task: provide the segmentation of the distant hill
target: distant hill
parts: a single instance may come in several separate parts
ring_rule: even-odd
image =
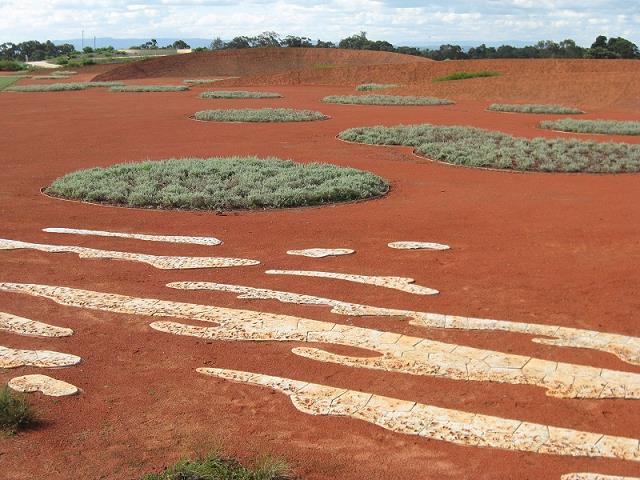
[[[117,49],[127,49],[132,46],[136,45],[140,45],[150,40],[150,38],[123,38],[99,37],[95,39],[95,46],[98,48],[112,46]],[[183,40],[193,48],[202,47],[208,47],[213,39],[197,38],[179,38],[156,38],[158,45],[162,47],[173,44],[177,40]],[[83,41],[79,38],[74,39],[58,40],[53,40],[54,44],[58,45],[66,43],[73,44],[77,51],[82,49]],[[84,42],[84,46],[94,47],[94,37],[85,37]]]

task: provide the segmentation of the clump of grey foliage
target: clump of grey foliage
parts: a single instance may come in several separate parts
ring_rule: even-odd
[[[265,108],[263,109],[224,109],[199,111],[194,114],[195,120],[210,121],[235,122],[297,122],[321,120],[329,118],[320,112],[308,110],[300,110],[281,108]]]
[[[394,105],[443,105],[454,104],[451,100],[432,97],[406,96],[395,95],[365,95],[327,96],[323,98],[323,102],[327,103],[342,104],[378,105],[383,105],[387,106]]]
[[[576,108],[550,104],[492,104],[487,108],[492,111],[516,113],[547,114],[580,114],[585,113],[581,110]]]
[[[200,98],[229,99],[250,99],[273,98],[280,98],[283,96],[279,93],[267,92],[245,91],[208,91],[200,94]]]
[[[579,120],[568,118],[552,121],[545,121],[540,123],[541,128],[561,131],[565,132],[582,133],[607,134],[612,135],[640,135],[640,122],[636,121],[597,120]]]

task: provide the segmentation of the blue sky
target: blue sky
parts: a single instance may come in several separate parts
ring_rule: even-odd
[[[251,35],[270,30],[283,34],[306,35],[314,39],[336,40],[363,30],[373,39],[384,39],[396,44],[429,44],[450,41],[488,41],[515,40],[532,41],[547,39],[559,40],[571,38],[584,45],[590,44],[597,34],[623,36],[640,44],[640,1],[592,0],[588,1],[522,0],[473,2],[464,0],[418,1],[332,0],[323,2],[314,0],[247,1],[217,0],[0,0],[0,42],[12,41],[78,38],[83,29],[86,36],[126,38],[198,37],[211,38],[218,36],[227,39],[241,34]]]

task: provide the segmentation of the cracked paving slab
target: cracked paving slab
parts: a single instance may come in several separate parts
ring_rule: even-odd
[[[90,248],[74,246],[40,244],[4,239],[0,239],[0,250],[28,249],[52,253],[76,253],[81,258],[89,258],[122,260],[146,263],[158,269],[187,269],[228,267],[258,265],[260,261],[248,259],[221,257],[199,257],[177,256],[161,256],[115,251],[102,250]]]
[[[127,238],[146,241],[159,242],[165,242],[211,246],[222,245],[222,241],[214,237],[181,236],[169,235],[154,235],[135,233],[114,232],[106,231],[83,229],[49,227],[42,229],[43,232],[52,233],[110,237]]]
[[[394,432],[418,436],[465,446],[480,447],[565,456],[609,458],[630,461],[640,461],[640,440],[594,433],[444,408],[367,393],[278,377],[247,372],[214,368],[197,368],[199,373],[240,383],[271,388],[287,395],[298,410],[311,415],[345,416],[365,421]]]
[[[398,241],[387,243],[388,247],[395,249],[412,250],[420,249],[435,250],[448,250],[451,248],[449,245],[437,243],[428,242],[406,241]]]
[[[64,337],[73,335],[73,330],[68,328],[64,328],[21,317],[4,312],[0,312],[0,331],[5,331],[25,336],[48,337]]]
[[[293,250],[288,250],[286,253],[290,255],[304,256],[312,258],[321,258],[331,256],[339,256],[352,254],[356,251],[352,249],[342,248],[331,249],[323,248],[309,248],[311,249]]]
[[[8,382],[8,386],[14,390],[25,393],[40,392],[44,395],[57,397],[73,395],[78,393],[78,388],[70,383],[55,379],[46,375],[36,374],[31,374],[13,378]]]
[[[0,346],[0,368],[14,368],[24,366],[29,366],[47,368],[67,367],[80,363],[81,358],[77,356],[69,354],[52,351],[42,350],[23,350]]]
[[[409,318],[412,325],[431,328],[470,330],[482,330],[501,331],[548,337],[550,338],[532,338],[533,342],[554,346],[591,349],[613,354],[623,361],[635,365],[640,365],[640,338],[618,334],[560,326],[477,318],[371,306],[352,303],[315,296],[236,285],[223,284],[211,282],[174,282],[166,285],[172,288],[192,290],[212,290],[239,293],[239,299],[275,299],[281,302],[314,305],[324,305],[332,307],[332,313],[351,316],[383,316]]]
[[[364,357],[334,354],[318,348],[299,347],[292,350],[295,354],[318,361],[334,363],[352,367],[399,372],[414,375],[440,377],[455,380],[534,385],[545,388],[547,395],[562,398],[603,398],[640,399],[640,374],[552,361],[532,357],[476,348],[395,333],[280,314],[125,296],[64,287],[33,284],[0,283],[0,290],[48,298],[60,304],[96,310],[147,316],[176,318],[212,323],[212,326],[189,325],[177,322],[160,320],[150,323],[151,328],[161,332],[222,341],[291,341],[351,346],[377,353],[376,357]]]

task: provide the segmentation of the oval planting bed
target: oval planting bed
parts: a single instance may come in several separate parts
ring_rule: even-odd
[[[262,109],[223,109],[199,111],[194,114],[194,119],[202,121],[235,122],[261,122],[265,123],[280,122],[301,122],[321,120],[329,118],[320,112],[308,110],[300,110],[281,108],[264,108]]]
[[[361,95],[331,96],[324,97],[322,101],[326,103],[357,105],[373,105],[392,106],[396,105],[419,106],[448,105],[453,104],[451,100],[432,97],[404,96],[398,95],[377,95]]]
[[[576,133],[595,134],[622,135],[640,135],[640,122],[636,121],[597,120],[579,120],[567,118],[554,121],[545,121],[540,123],[540,128],[566,132]]]
[[[207,210],[285,208],[318,205],[359,200],[380,196],[388,191],[388,182],[374,174],[356,169],[318,163],[303,164],[272,158],[262,159],[255,157],[216,157],[207,159],[189,158],[119,164],[104,168],[95,168],[77,171],[56,179],[45,191],[47,195],[68,199],[122,206],[173,209]]]
[[[240,91],[209,91],[201,93],[200,97],[206,99],[251,99],[274,98],[282,98],[282,95],[278,93],[268,92]]]
[[[343,131],[337,136],[342,140],[357,143],[380,145],[401,145],[415,147],[415,153],[421,156],[451,164],[487,168],[526,171],[611,173],[634,172],[640,171],[640,145],[621,143],[602,143],[573,140],[538,138],[532,139],[518,138],[501,133],[471,127],[423,125],[382,126],[354,128]]]

